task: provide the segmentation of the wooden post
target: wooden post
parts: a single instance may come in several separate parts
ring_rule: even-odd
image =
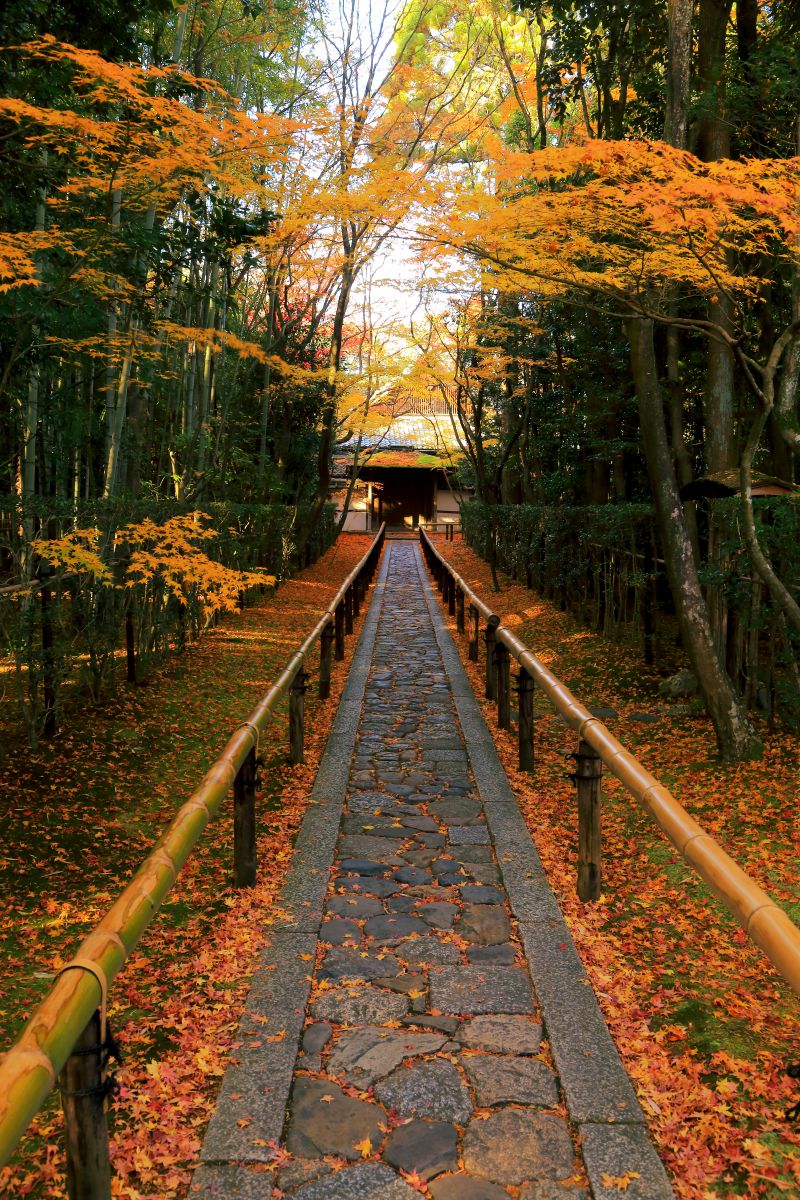
[[[521,666],[518,676],[518,727],[519,749],[519,766],[521,770],[532,772],[535,768],[534,723],[534,678]]]
[[[334,613],[335,635],[335,658],[337,662],[343,660],[345,653],[345,622],[344,599],[336,605]]]
[[[77,1041],[59,1077],[65,1126],[67,1189],[70,1200],[109,1200],[111,1193],[111,1174],[105,1106],[103,1071],[106,1053],[101,1044],[101,1020],[99,1011],[94,1013]]]
[[[256,834],[256,805],[257,766],[255,746],[248,754],[234,781],[234,886],[238,888],[255,886],[257,871]]]
[[[360,614],[361,594],[361,578],[359,574],[354,581],[352,587],[352,603],[353,619],[358,618]]]
[[[353,631],[353,586],[352,584],[346,589],[345,596],[345,604],[344,608],[345,618],[345,634],[350,635]]]
[[[478,662],[479,654],[480,616],[477,607],[471,604],[469,608],[470,632],[469,636],[468,657],[470,661]]]
[[[485,695],[487,699],[492,700],[496,699],[497,693],[496,685],[497,679],[495,649],[496,645],[495,632],[500,620],[496,615],[492,615],[487,621],[484,637],[486,648],[486,680]]]
[[[465,599],[463,589],[457,585],[455,603],[456,607],[457,631],[463,634],[465,630]]]
[[[319,699],[329,699],[330,691],[332,667],[332,655],[334,635],[333,621],[329,619],[320,636],[320,654]]]
[[[497,712],[498,728],[503,729],[508,729],[511,723],[510,708],[510,666],[508,649],[500,642],[496,642],[495,648],[497,702]]]
[[[455,581],[452,576],[448,574],[448,594],[447,598],[448,602],[448,614],[453,617],[456,613],[456,586]]]
[[[600,897],[602,884],[601,863],[601,841],[600,810],[602,761],[590,744],[581,738],[576,759],[576,779],[579,823],[578,894],[582,901],[594,901]]]
[[[304,697],[307,685],[308,674],[302,666],[297,670],[289,691],[290,702],[289,711],[289,761],[293,766],[304,762]]]

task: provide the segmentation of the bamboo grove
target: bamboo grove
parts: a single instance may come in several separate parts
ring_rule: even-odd
[[[800,624],[795,476],[800,339],[798,113],[800,27],[795,4],[729,0],[454,2],[360,5],[350,0],[328,10],[297,0],[131,0],[120,7],[64,3],[54,12],[16,0],[1,16],[4,195],[0,221],[0,443],[3,575],[9,587],[53,571],[65,605],[61,638],[75,638],[75,611],[105,612],[111,656],[143,601],[99,602],[106,569],[121,592],[137,544],[156,556],[168,521],[208,512],[216,541],[192,518],[210,562],[280,575],[329,539],[331,459],[336,442],[369,426],[373,399],[399,378],[444,389],[462,451],[457,478],[476,492],[466,526],[494,566],[512,566],[532,580],[563,590],[565,604],[614,633],[638,635],[651,655],[653,620],[689,660],[725,758],[749,757],[760,750],[750,708],[796,723]],[[4,600],[3,634],[30,684],[44,653],[31,599]],[[406,313],[386,316],[377,275],[404,275]],[[180,641],[182,598],[174,597],[176,621],[164,637],[139,628],[143,646]],[[63,556],[67,537],[83,549],[77,562]]]

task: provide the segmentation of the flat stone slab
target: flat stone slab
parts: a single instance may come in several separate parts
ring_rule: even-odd
[[[397,958],[388,952],[369,956],[358,950],[342,946],[331,949],[324,957],[318,976],[320,980],[371,980],[396,973],[401,968]]]
[[[455,925],[455,932],[467,941],[483,945],[495,945],[507,942],[511,936],[511,926],[504,908],[496,904],[466,904],[461,916]]]
[[[524,969],[511,967],[446,966],[438,971],[430,973],[430,1007],[447,1013],[464,1014],[503,1013],[527,1013],[533,1011],[533,996],[530,981]]]
[[[441,1059],[397,1068],[393,1073],[376,1085],[374,1091],[377,1098],[389,1109],[404,1117],[417,1117],[464,1124],[472,1114],[473,1108],[468,1090],[455,1066],[447,1060]]]
[[[404,1059],[419,1055],[435,1053],[448,1039],[442,1035],[390,1030],[377,1026],[369,1026],[343,1034],[336,1043],[330,1055],[327,1066],[327,1074],[344,1075],[356,1086],[366,1088],[395,1069]]]
[[[487,1119],[471,1121],[465,1133],[463,1153],[464,1168],[470,1173],[503,1184],[518,1185],[529,1180],[558,1180],[571,1178],[574,1170],[573,1149],[567,1125],[561,1118],[528,1110],[507,1109],[491,1114]]]
[[[433,1200],[508,1200],[510,1193],[499,1185],[461,1173],[454,1175],[443,1176],[431,1182],[429,1189]]]
[[[419,1194],[396,1175],[392,1169],[378,1162],[365,1162],[332,1174],[304,1186],[293,1194],[295,1200],[419,1200]],[[266,1200],[266,1193],[262,1191],[260,1200]]]
[[[534,1055],[538,1053],[541,1045],[542,1029],[539,1023],[523,1016],[483,1015],[464,1022],[457,1030],[455,1037],[463,1046],[501,1054]]]
[[[612,1125],[588,1123],[579,1126],[584,1158],[593,1196],[597,1200],[662,1200],[674,1200],[674,1193],[665,1169],[643,1126],[639,1124],[624,1124]],[[625,1191],[603,1180],[629,1176],[631,1176]]]
[[[336,1155],[355,1161],[361,1157],[360,1143],[368,1138],[373,1145],[380,1144],[382,1136],[381,1124],[385,1123],[385,1114],[377,1105],[348,1096],[338,1086],[327,1080],[322,1082],[300,1075],[295,1082],[290,1102],[290,1115],[286,1144],[289,1153],[308,1158]]]
[[[463,797],[454,797],[443,799],[433,802],[429,806],[430,812],[444,823],[449,824],[455,817],[464,820],[469,820],[479,817],[482,813],[482,808],[479,800]]]
[[[368,859],[363,857],[345,857],[340,860],[339,869],[345,874],[367,877],[378,877],[387,875],[392,868],[381,861]]]
[[[361,929],[354,921],[339,917],[334,917],[322,923],[319,936],[321,941],[334,945],[342,945],[348,942],[357,943],[361,940]]]
[[[461,962],[460,950],[453,944],[430,936],[426,936],[402,943],[395,947],[396,957],[409,964],[424,965],[451,964]]]
[[[485,825],[475,825],[456,826],[449,829],[448,834],[450,842],[453,846],[466,845],[488,845],[490,841],[489,832]]]
[[[393,942],[411,935],[425,933],[428,928],[424,921],[417,917],[400,913],[378,916],[368,919],[364,927],[364,932],[367,937],[378,942],[388,943]]]
[[[527,1184],[520,1191],[519,1200],[590,1200],[589,1192],[584,1188],[573,1185],[565,1186],[561,1183],[554,1181],[540,1181]],[[618,1195],[618,1200],[622,1200],[624,1193]]]
[[[330,913],[340,917],[364,920],[382,913],[383,907],[377,898],[355,895],[337,895],[329,898],[327,902],[327,908]]]
[[[482,1107],[490,1107],[502,1104],[522,1104],[548,1108],[555,1107],[559,1101],[556,1077],[546,1064],[535,1058],[483,1054],[474,1056],[464,1055],[463,1066],[474,1088],[478,1105]]]
[[[402,1018],[408,1012],[409,1000],[403,995],[368,986],[359,988],[341,988],[322,993],[311,1005],[312,1015],[317,1019],[350,1026],[382,1023]]]
[[[371,897],[385,898],[398,892],[399,888],[393,880],[378,878],[369,878],[359,875],[336,879],[337,889],[347,893],[357,893],[364,896]]]
[[[455,918],[460,911],[457,905],[444,901],[419,904],[415,912],[430,926],[442,930],[449,930],[452,926]]]
[[[441,1122],[413,1120],[393,1130],[382,1153],[385,1160],[402,1171],[415,1174],[426,1181],[446,1171],[453,1171],[458,1169],[457,1130],[453,1125]]]

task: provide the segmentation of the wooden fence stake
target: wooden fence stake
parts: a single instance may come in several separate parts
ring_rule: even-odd
[[[353,633],[353,588],[352,583],[347,589],[345,593],[345,602],[344,606],[345,620],[345,632],[348,636]]]
[[[234,780],[234,886],[238,888],[255,886],[257,873],[256,832],[256,804],[257,767],[256,750],[252,747]]]
[[[352,586],[352,610],[354,619],[358,618],[360,614],[361,598],[361,582],[360,577],[356,577]]]
[[[496,644],[495,632],[500,620],[495,614],[488,618],[484,636],[486,647],[486,678],[485,697],[490,700],[495,700],[497,695],[497,679],[495,650]]]
[[[335,657],[336,661],[343,661],[345,654],[345,607],[343,599],[336,606],[334,611],[335,625]]]
[[[319,699],[329,699],[331,682],[333,641],[335,636],[334,632],[333,621],[329,619],[322,632],[320,638],[320,652]]]
[[[449,616],[454,616],[456,613],[456,585],[454,579],[448,573],[448,592],[447,596],[448,612]]]
[[[600,898],[602,883],[601,860],[601,833],[600,818],[602,761],[590,744],[581,738],[576,759],[576,779],[579,823],[578,894],[582,901],[594,901]]]
[[[105,1050],[101,1045],[101,1020],[99,1011],[94,1013],[75,1045],[59,1077],[65,1125],[67,1188],[70,1200],[109,1200],[111,1193],[111,1176],[103,1081]]]
[[[505,645],[496,641],[495,648],[496,679],[497,699],[497,712],[498,728],[503,729],[509,729],[511,724],[510,703],[510,669],[509,652]]]
[[[477,662],[479,657],[480,614],[476,606],[471,604],[469,607],[469,615],[470,627],[468,653],[469,660]]]
[[[519,748],[519,766],[521,770],[532,772],[535,768],[534,725],[534,679],[524,668],[520,668],[518,676],[518,726]]]
[[[463,589],[459,586],[456,587],[456,598],[455,602],[456,606],[457,631],[463,634],[465,631],[465,599]]]
[[[307,685],[308,674],[301,665],[296,673],[290,688],[289,735],[290,744],[289,761],[293,766],[304,762],[304,698]]]

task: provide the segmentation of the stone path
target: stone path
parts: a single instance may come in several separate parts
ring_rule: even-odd
[[[272,1186],[301,1200],[414,1200],[422,1186],[433,1200],[579,1200],[619,1196],[666,1200],[673,1192],[646,1135],[641,1112],[617,1058],[504,777],[421,569],[418,547],[398,541],[387,548],[364,647],[366,683],[327,892],[319,907],[318,938],[297,916],[275,961],[262,963],[242,1027],[242,1060],[229,1070],[192,1190],[202,1197],[270,1196]],[[267,1172],[278,1135],[289,1158]],[[269,1043],[278,1022],[288,1031]],[[334,825],[327,814],[318,841]],[[551,963],[556,945],[564,962]]]

